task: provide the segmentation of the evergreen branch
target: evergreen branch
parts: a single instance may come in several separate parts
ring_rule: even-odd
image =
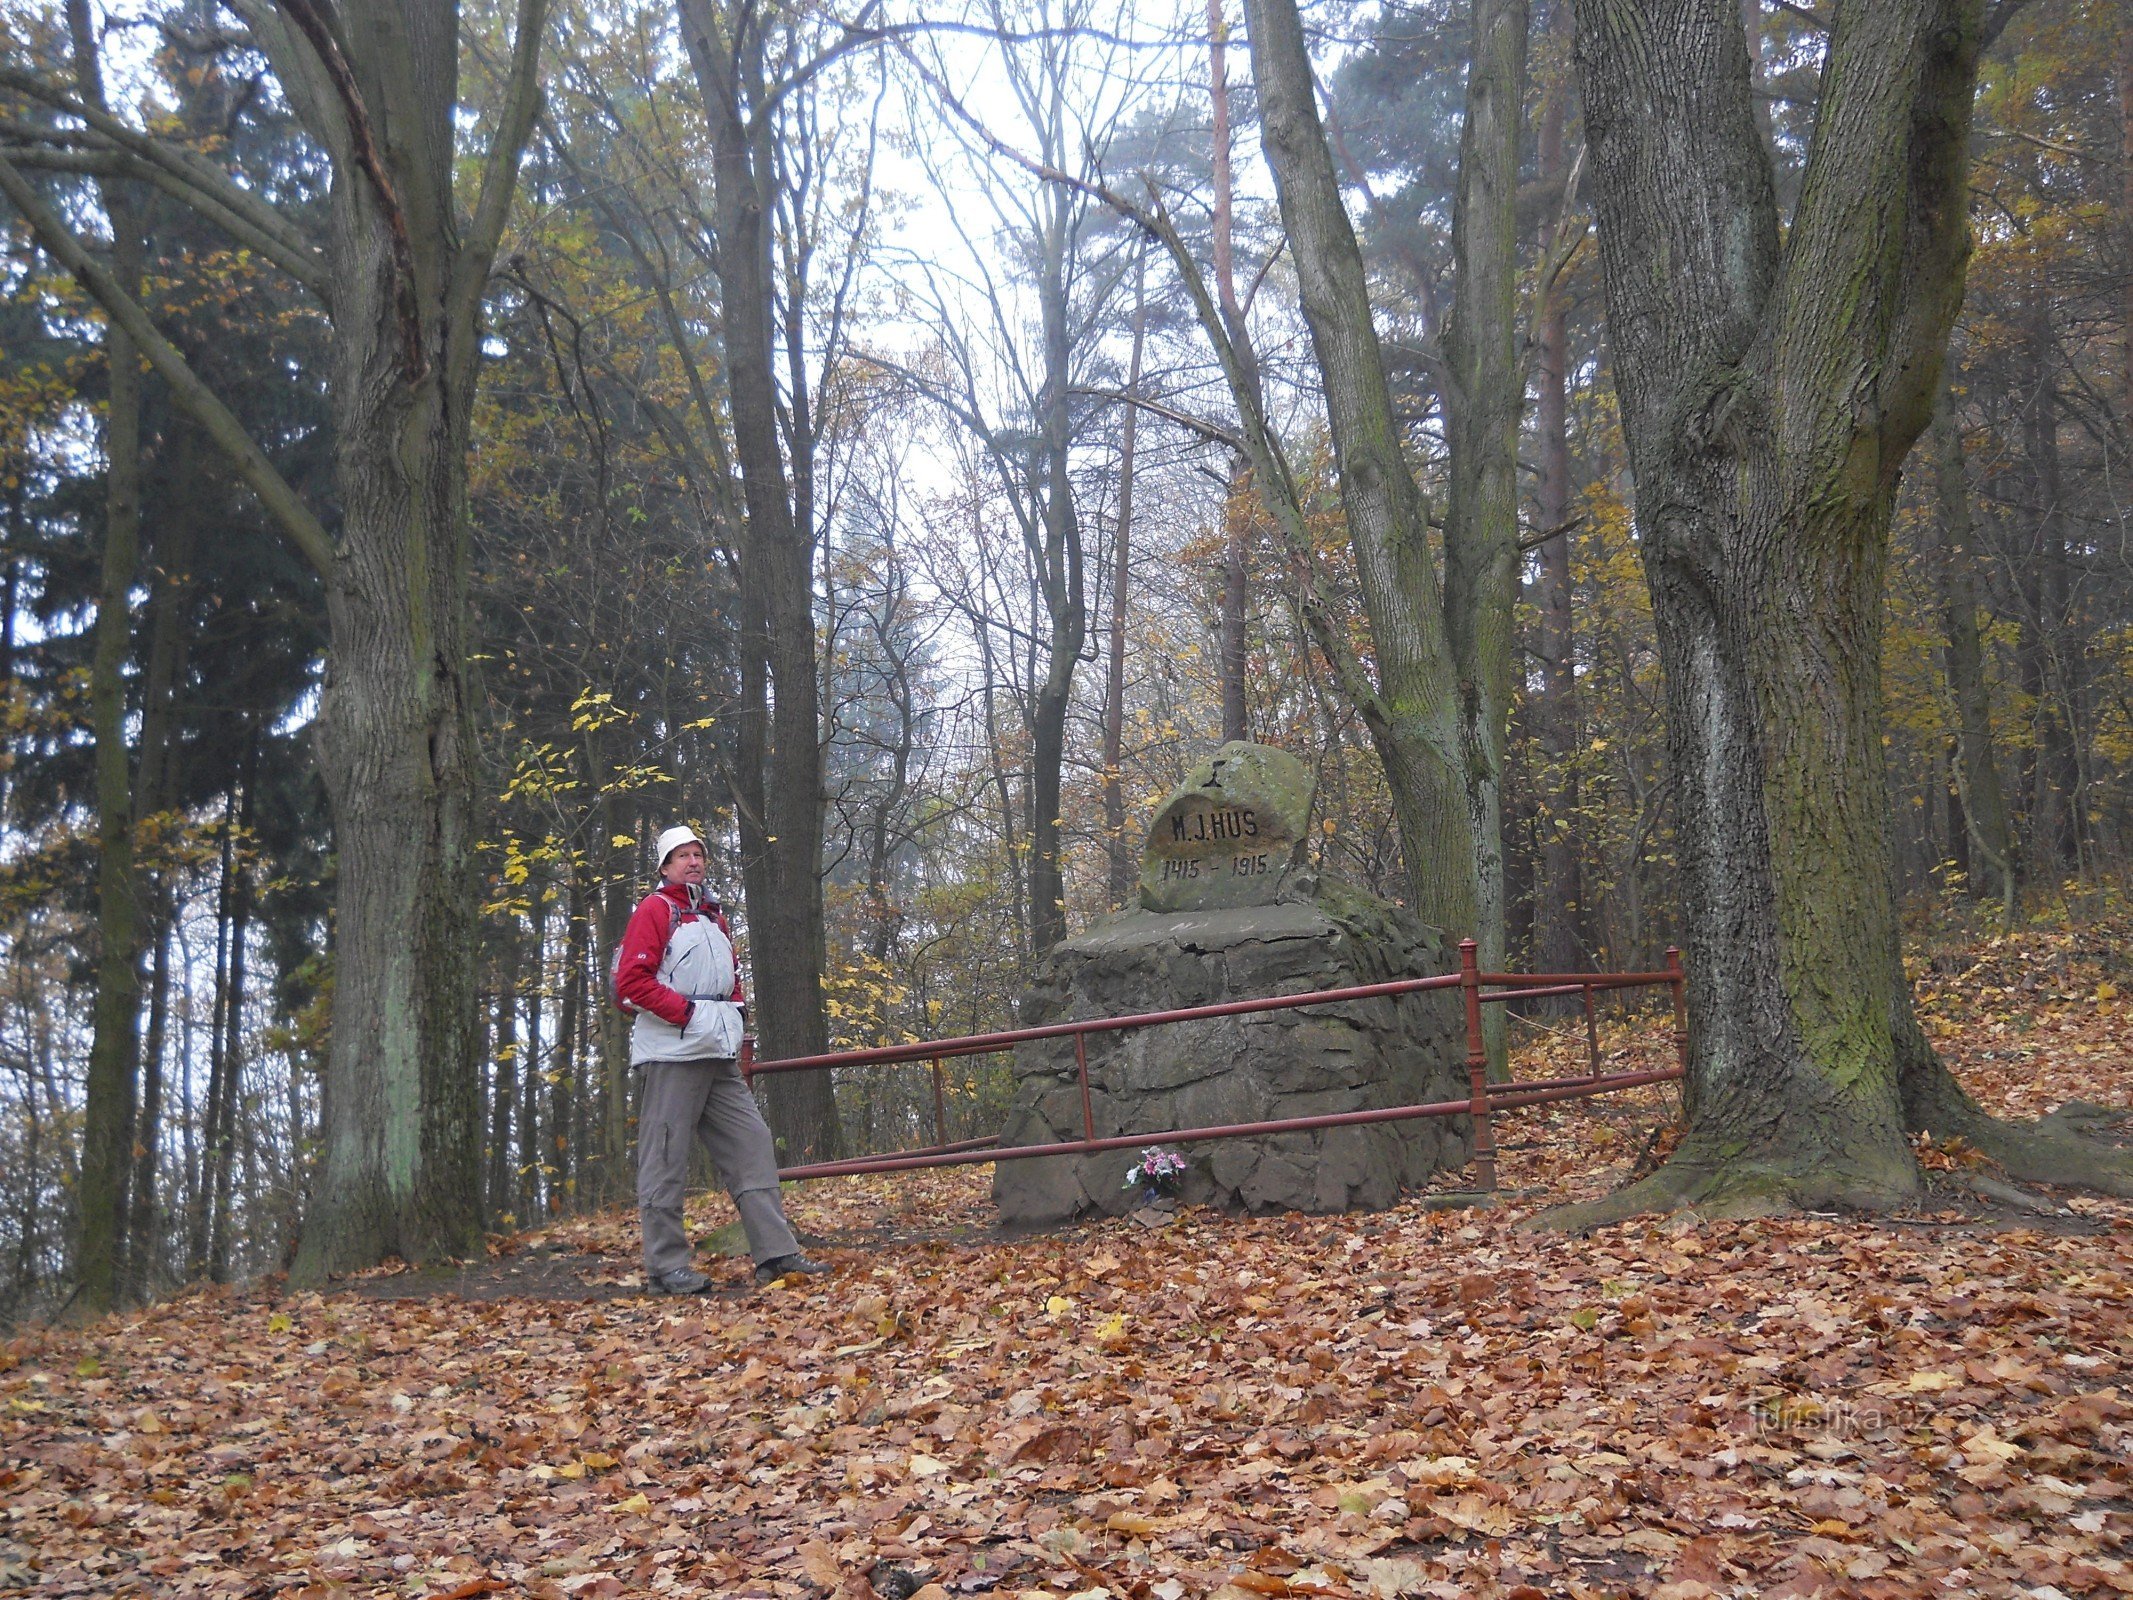
[[[317,254],[306,237],[263,199],[231,182],[226,175],[196,153],[137,131],[105,110],[87,105],[71,93],[35,75],[12,68],[0,67],[0,87],[16,91],[80,122],[98,140],[155,167],[181,188],[166,191],[197,209],[203,200],[242,220],[264,238],[275,240],[280,255],[311,263],[305,270],[306,280],[318,279]],[[56,143],[70,136],[56,129],[46,136]]]
[[[0,145],[0,153],[20,168],[147,182],[195,212],[229,236],[232,241],[272,262],[305,288],[323,297],[325,278],[322,265],[313,255],[292,253],[282,241],[252,227],[246,218],[225,208],[217,198],[190,187],[159,164],[144,161],[124,151],[108,149],[56,149],[41,145]]]
[[[222,401],[197,377],[181,353],[158,331],[142,307],[97,265],[81,242],[45,205],[14,164],[0,155],[0,187],[41,241],[133,342],[170,389],[176,402],[230,458],[241,476],[291,540],[330,586],[338,580],[337,557],[331,536]]]

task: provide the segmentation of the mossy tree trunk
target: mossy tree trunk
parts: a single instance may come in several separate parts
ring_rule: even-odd
[[[1962,1097],[1936,1061],[1905,1061],[1898,1045],[1920,1046],[1901,976],[1889,869],[1880,659],[1889,524],[1900,466],[1930,415],[1967,255],[1967,136],[1984,21],[1978,0],[1889,0],[1840,10],[1829,34],[1816,133],[1797,210],[1781,243],[1770,165],[1754,116],[1748,52],[1736,0],[1593,0],[1579,7],[1577,51],[1596,186],[1609,324],[1637,492],[1639,530],[1665,671],[1690,963],[1690,1130],[1673,1159],[1647,1182],[1560,1218],[1578,1226],[1682,1201],[1720,1207],[1901,1204],[1919,1189],[1905,1107]]]
[[[1519,573],[1517,448],[1525,384],[1517,337],[1519,153],[1530,22],[1526,0],[1475,0],[1472,9],[1472,46],[1452,229],[1455,295],[1445,331],[1450,481],[1444,532],[1444,621],[1457,676],[1467,804],[1475,853],[1477,901],[1474,932],[1484,970],[1502,970],[1507,958],[1503,777],[1513,676],[1514,604]],[[1506,1076],[1506,1012],[1500,1005],[1483,1014],[1492,1076]]]
[[[1428,544],[1426,503],[1404,459],[1367,292],[1361,253],[1342,201],[1294,0],[1246,0],[1246,14],[1266,152],[1297,271],[1300,298],[1325,390],[1343,503],[1376,653],[1376,687],[1344,677],[1383,764],[1392,797],[1414,909],[1426,922],[1455,935],[1474,929],[1480,901],[1455,668],[1443,621],[1442,595]],[[1284,488],[1272,464],[1254,461],[1268,494]],[[1256,413],[1256,397],[1238,393],[1239,410]],[[1269,507],[1279,518],[1295,508],[1276,502]]]

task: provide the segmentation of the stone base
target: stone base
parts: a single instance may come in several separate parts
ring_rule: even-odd
[[[1454,990],[1087,1035],[1087,1054],[1096,1133],[1101,1138],[1465,1098],[1464,1031],[1458,993]],[[1055,949],[1041,965],[1025,1002],[1024,1025],[1179,1008],[1441,974],[1457,967],[1439,936],[1396,907],[1338,885],[1314,897],[1259,907],[1168,913],[1125,911]],[[1471,1135],[1463,1115],[1179,1145],[1192,1165],[1179,1193],[1182,1201],[1256,1212],[1288,1210],[1322,1213],[1385,1207],[1438,1170],[1466,1162]],[[1091,1214],[1122,1215],[1140,1203],[1123,1174],[1139,1160],[1138,1148],[1089,1156],[1002,1161],[993,1187],[1004,1226],[1044,1226]],[[1013,1054],[1016,1094],[1000,1143],[1007,1147],[1081,1138],[1083,1114],[1072,1038],[1025,1043]]]

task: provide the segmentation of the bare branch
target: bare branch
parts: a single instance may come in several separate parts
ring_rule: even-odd
[[[1242,436],[1208,420],[1169,406],[1145,396],[1122,390],[1078,387],[1070,392],[1077,395],[1123,403],[1182,427],[1206,442],[1219,445],[1243,455],[1248,453]],[[1227,477],[1217,480],[1227,483]]]
[[[520,0],[504,104],[486,161],[473,217],[455,267],[448,311],[451,327],[462,337],[451,358],[455,367],[473,360],[475,317],[507,219],[521,161],[542,100],[537,67],[549,0]],[[465,373],[454,371],[455,382]]]

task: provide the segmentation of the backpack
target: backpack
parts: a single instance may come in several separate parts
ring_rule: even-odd
[[[618,989],[620,960],[623,943],[619,941],[610,956],[609,985],[609,994],[617,1008],[627,1014],[634,1016],[640,1009],[622,997]],[[669,920],[667,933],[670,941],[678,921],[679,910],[672,901],[663,895],[651,896],[667,908]]]

